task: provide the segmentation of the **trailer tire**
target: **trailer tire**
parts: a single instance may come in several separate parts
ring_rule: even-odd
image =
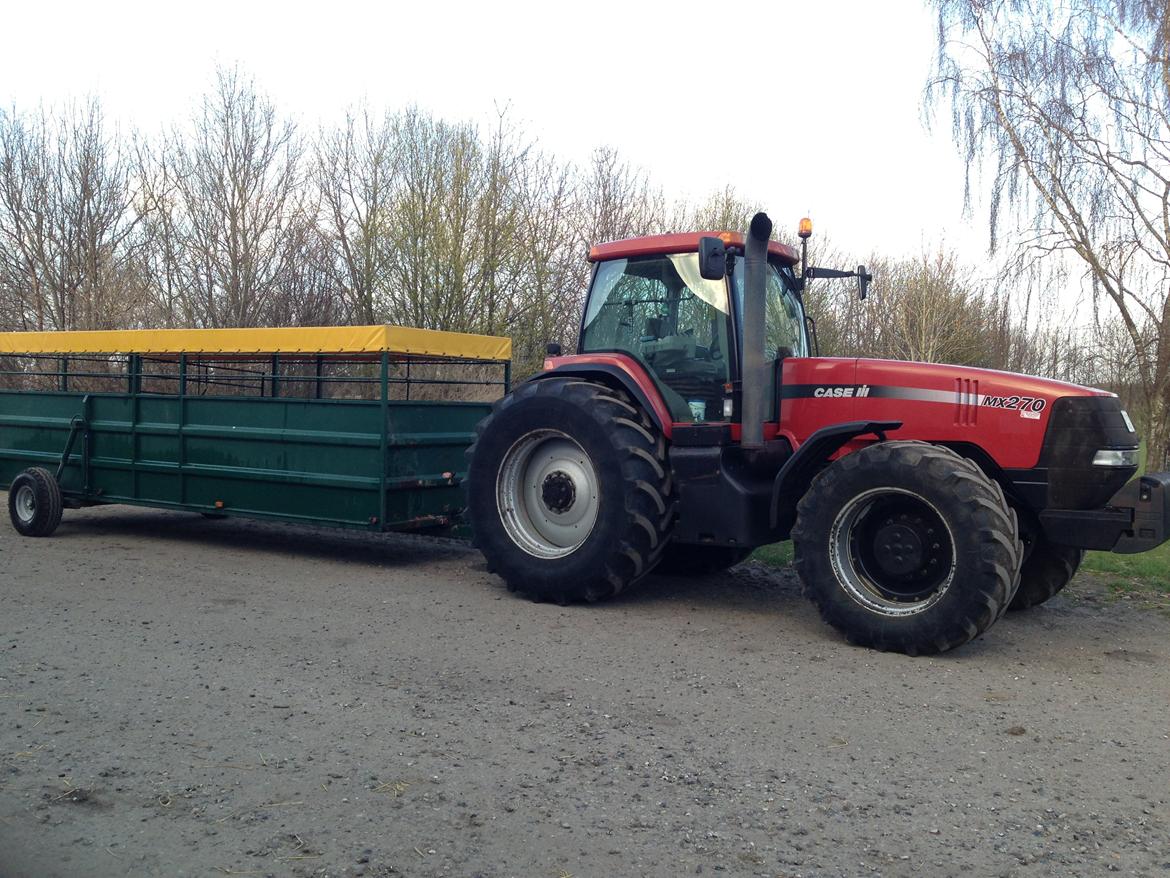
[[[753,551],[749,548],[672,543],[665,549],[654,573],[676,576],[702,576],[722,572],[746,560]]]
[[[1060,592],[1074,576],[1084,557],[1084,549],[1058,545],[1038,536],[1021,568],[1020,585],[1008,608],[1012,611],[1025,610],[1042,604]]]
[[[625,393],[605,385],[574,378],[551,378],[525,382],[494,405],[491,414],[477,425],[475,441],[468,451],[468,513],[475,541],[491,569],[504,579],[509,589],[535,599],[560,603],[609,598],[646,575],[658,562],[673,527],[675,507],[664,437],[646,414]]]
[[[54,476],[43,468],[35,467],[24,470],[15,477],[9,488],[8,507],[13,526],[20,534],[30,537],[47,537],[53,534],[62,520],[63,500],[60,488]]]
[[[1017,521],[994,483],[973,462],[944,447],[918,442],[889,440],[845,455],[822,470],[798,505],[798,516],[793,532],[796,570],[824,619],[854,644],[912,655],[943,652],[976,638],[998,620],[1018,583],[1021,549]]]

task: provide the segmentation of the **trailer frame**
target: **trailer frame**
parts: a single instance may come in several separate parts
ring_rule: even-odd
[[[511,381],[510,339],[389,326],[0,333],[0,487],[7,487],[25,469],[38,466],[53,474],[67,509],[114,503],[380,531],[457,532],[463,507],[464,451],[472,442],[475,424],[490,411],[490,396],[506,393]],[[480,397],[475,400],[449,398],[460,394]]]

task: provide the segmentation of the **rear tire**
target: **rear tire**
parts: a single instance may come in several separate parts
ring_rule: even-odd
[[[1019,588],[1009,607],[1011,611],[1024,610],[1040,605],[1059,593],[1074,576],[1084,558],[1084,550],[1055,544],[1042,537],[1037,537],[1027,558],[1022,565]]]
[[[664,437],[645,414],[621,391],[579,379],[548,378],[524,383],[493,406],[492,413],[477,426],[475,442],[468,451],[468,512],[476,543],[491,570],[503,577],[509,589],[536,599],[559,602],[594,601],[615,595],[648,573],[658,563],[674,523],[674,502]]]
[[[751,554],[751,549],[735,547],[672,543],[666,547],[654,573],[678,576],[702,576],[724,571],[746,560]]]
[[[855,644],[912,655],[942,652],[972,640],[993,625],[1012,596],[1017,580],[1020,556],[1017,522],[995,484],[972,462],[945,448],[920,442],[881,442],[838,459],[820,474],[800,502],[793,536],[796,569],[824,619]]]
[[[53,475],[43,468],[33,466],[16,476],[9,488],[8,508],[13,526],[20,534],[30,537],[46,537],[53,534],[61,522],[63,511],[63,500],[59,486]]]

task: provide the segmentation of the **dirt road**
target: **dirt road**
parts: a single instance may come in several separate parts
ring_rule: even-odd
[[[512,598],[471,549],[455,543],[346,534],[114,507],[68,514],[56,538],[31,541],[0,525],[0,876],[224,875],[597,876],[705,874],[806,876],[1159,875],[1170,871],[1170,620],[1079,588],[1042,609],[1007,618],[976,643],[940,658],[914,659],[851,648],[820,622],[791,577],[752,566],[701,581],[658,578],[606,606],[560,608]]]

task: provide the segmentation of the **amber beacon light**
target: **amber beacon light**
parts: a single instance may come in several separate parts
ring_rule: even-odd
[[[810,237],[812,233],[812,222],[810,218],[805,217],[800,220],[798,228],[798,236],[802,239],[806,239]]]

